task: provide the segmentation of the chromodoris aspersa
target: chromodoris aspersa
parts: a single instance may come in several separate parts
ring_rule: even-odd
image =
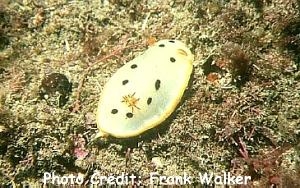
[[[98,106],[96,117],[97,124],[99,131],[97,137],[110,135],[119,138],[126,138],[136,136],[162,123],[175,109],[181,99],[190,79],[193,67],[193,55],[184,43],[177,40],[162,40],[155,43],[142,54],[127,63],[115,72],[106,84],[102,92]]]

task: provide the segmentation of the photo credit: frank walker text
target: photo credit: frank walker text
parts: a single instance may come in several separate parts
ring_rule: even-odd
[[[251,180],[251,176],[234,175],[229,172],[216,173],[204,172],[200,172],[195,176],[190,175],[185,172],[182,174],[171,176],[167,176],[160,174],[156,172],[151,172],[147,178],[140,177],[135,175],[122,172],[121,174],[117,175],[104,175],[99,172],[101,171],[96,171],[88,178],[86,178],[82,175],[67,175],[61,176],[54,172],[45,172],[42,181],[43,185],[54,185],[58,186],[63,185],[94,185],[98,186],[109,185],[187,185],[191,184],[214,185],[245,185],[249,184]]]

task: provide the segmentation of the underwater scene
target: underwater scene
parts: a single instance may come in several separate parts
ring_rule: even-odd
[[[0,0],[0,187],[139,187],[239,187],[243,188],[270,187],[300,187],[300,1],[296,0],[106,0]]]

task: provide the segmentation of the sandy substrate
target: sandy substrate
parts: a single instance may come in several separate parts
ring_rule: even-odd
[[[199,173],[211,173],[222,176],[224,171],[236,176],[251,176],[251,181],[247,183],[247,187],[261,187],[275,185],[286,187],[300,187],[299,147],[300,121],[300,34],[299,2],[295,0],[247,0],[243,1],[157,0],[153,1],[141,0],[134,1],[118,0],[61,1],[57,0],[37,1],[18,1],[0,0],[0,186],[42,186],[45,174],[52,173],[60,177],[83,177],[82,184],[90,185],[92,175],[136,175],[135,184],[149,185],[152,171],[165,176],[183,176],[186,172],[194,185],[199,184]],[[172,115],[163,124],[135,138],[121,139],[110,138],[93,139],[97,132],[95,117],[98,101],[104,85],[116,70],[145,50],[153,41],[163,39],[177,39],[186,43],[195,56],[193,76],[181,102]],[[54,183],[49,180],[48,185],[58,185],[58,179]]]

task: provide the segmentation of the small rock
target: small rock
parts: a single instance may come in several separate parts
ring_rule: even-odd
[[[69,96],[72,90],[72,83],[70,83],[66,76],[62,74],[58,73],[52,73],[44,78],[40,86],[40,90],[39,94],[41,99],[45,99],[46,100],[48,104],[61,107],[65,105],[69,98]]]
[[[163,163],[160,157],[153,157],[151,161],[152,161],[152,162],[155,166],[157,168],[162,168],[163,167]]]

